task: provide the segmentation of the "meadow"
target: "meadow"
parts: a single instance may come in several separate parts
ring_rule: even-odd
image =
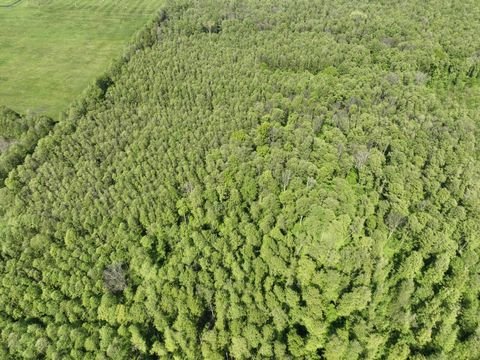
[[[12,0],[0,0],[0,105],[5,105],[19,112],[27,113],[44,114],[56,117],[76,98],[81,94],[83,89],[108,67],[109,63],[120,56],[129,39],[150,19],[154,17],[162,1],[156,0],[105,0],[101,1],[85,0],[23,0],[19,2]]]

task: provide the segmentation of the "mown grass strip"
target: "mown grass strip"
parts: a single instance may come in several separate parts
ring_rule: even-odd
[[[15,6],[22,2],[24,0],[18,0],[5,4],[0,4],[0,8],[10,8]]]

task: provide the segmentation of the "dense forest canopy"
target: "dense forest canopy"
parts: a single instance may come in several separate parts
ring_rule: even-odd
[[[292,0],[186,1],[170,1],[152,24],[139,34],[125,56],[86,93],[55,126],[50,119],[46,128],[54,128],[18,166],[12,166],[0,195],[0,307],[0,358],[97,359],[264,359],[478,359],[480,355],[480,197],[479,137],[480,5],[477,1],[322,1]],[[18,119],[19,128],[9,128],[9,119],[22,117],[5,109],[0,118],[0,136],[18,138],[30,130]]]
[[[26,155],[30,154],[34,149],[37,143],[42,137],[46,136],[54,125],[54,121],[48,117],[30,114],[23,116],[4,106],[0,106],[0,184],[2,184],[10,171],[18,165],[22,163]]]

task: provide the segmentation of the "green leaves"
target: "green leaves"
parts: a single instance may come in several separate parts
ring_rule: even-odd
[[[142,33],[124,61],[102,79],[37,146],[37,138],[51,131],[52,122],[4,111],[8,127],[18,120],[27,142],[8,145],[13,155],[5,164],[6,187],[1,190],[0,249],[0,330],[0,357],[61,357],[130,359],[134,357],[236,359],[262,358],[353,359],[459,358],[478,357],[477,335],[480,285],[476,271],[479,260],[479,188],[476,109],[467,106],[475,101],[465,71],[474,76],[472,56],[478,26],[459,17],[472,18],[476,4],[406,1],[401,7],[369,2],[249,1],[230,3],[215,0],[196,3],[173,1],[152,27]],[[453,32],[451,24],[461,20],[464,27]]]

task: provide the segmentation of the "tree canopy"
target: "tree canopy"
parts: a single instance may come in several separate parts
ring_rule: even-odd
[[[475,1],[335,1],[171,0],[152,23],[139,33],[122,58],[71,107],[63,120],[49,123],[32,153],[10,167],[1,190],[0,245],[0,358],[103,359],[256,359],[476,359],[480,357],[479,259],[480,251],[480,190],[478,98],[480,71],[480,5]],[[31,129],[20,115],[3,109],[0,115],[0,137],[17,138]]]

